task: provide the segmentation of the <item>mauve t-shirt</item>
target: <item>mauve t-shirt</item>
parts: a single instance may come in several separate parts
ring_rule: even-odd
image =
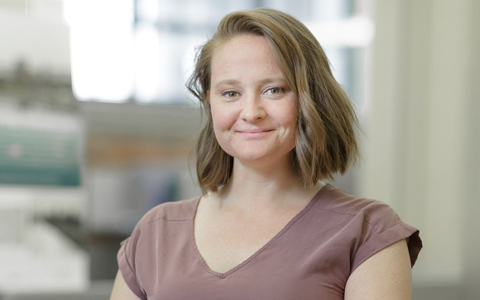
[[[344,299],[344,290],[350,274],[363,262],[375,253],[400,240],[407,239],[412,267],[422,246],[417,229],[401,221],[395,212],[388,206],[380,202],[356,197],[346,193],[330,185],[325,185],[311,200],[289,223],[266,244],[241,264],[224,273],[219,273],[211,270],[201,256],[196,246],[194,236],[194,218],[200,198],[162,204],[150,210],[139,222],[130,237],[122,242],[118,255],[119,268],[127,284],[135,295],[142,299],[206,300],[223,299],[320,299],[325,300]]]

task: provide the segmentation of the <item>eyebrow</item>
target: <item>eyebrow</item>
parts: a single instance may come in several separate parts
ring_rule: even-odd
[[[287,83],[286,79],[285,79],[281,77],[274,77],[272,78],[267,78],[260,81],[261,84],[265,84],[273,82],[282,82],[282,84],[286,84]],[[241,83],[237,80],[233,79],[226,79],[228,80],[224,80],[217,83],[213,88],[217,88],[222,85],[233,85]]]
[[[224,80],[217,83],[214,87],[215,88],[217,88],[222,85],[234,85],[239,83],[239,81],[238,80],[230,79],[228,80]]]

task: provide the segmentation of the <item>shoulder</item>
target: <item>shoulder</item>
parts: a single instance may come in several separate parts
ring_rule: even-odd
[[[194,216],[196,207],[199,197],[187,200],[183,200],[175,202],[167,202],[156,206],[147,212],[136,225],[129,238],[122,242],[125,246],[125,252],[134,256],[138,250],[145,254],[154,249],[159,249],[151,246],[159,243],[167,237],[181,237],[189,235],[189,225]],[[167,247],[167,244],[162,244],[162,247]],[[130,261],[136,261],[132,257]]]
[[[158,222],[159,220],[168,221],[184,221],[189,220],[194,217],[196,208],[199,200],[200,196],[194,198],[186,200],[182,200],[173,202],[166,202],[158,205],[149,210],[141,219],[138,224],[146,224]]]
[[[372,225],[376,225],[386,222],[392,225],[401,222],[401,220],[393,209],[388,205],[380,201],[360,197],[352,195],[334,187],[331,185],[326,185],[318,196],[319,198],[314,207],[319,210],[327,211],[335,214],[349,216],[353,218],[362,217],[364,221]]]
[[[187,240],[190,235],[190,221],[194,216],[199,197],[186,200],[162,203],[149,210],[139,221],[128,238],[123,241],[117,255],[119,267],[126,283],[137,296],[146,300],[144,293],[152,276],[151,265],[158,264],[158,259],[162,258],[173,249],[178,246],[178,241]]]
[[[419,230],[402,221],[395,211],[388,205],[379,201],[358,197],[347,193],[330,185],[326,185],[324,191],[316,196],[318,197],[314,207],[317,211],[322,212],[325,218],[342,233],[342,237],[351,242],[355,249],[352,249],[355,255],[352,265],[352,271],[364,261],[377,252],[401,240],[406,239],[407,241],[412,265],[414,264],[422,245],[419,235]]]

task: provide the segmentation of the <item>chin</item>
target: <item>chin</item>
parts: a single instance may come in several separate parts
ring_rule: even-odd
[[[272,152],[260,154],[258,152],[256,153],[243,153],[240,155],[237,153],[234,155],[229,154],[235,158],[235,159],[244,164],[248,164],[252,163],[259,164],[281,164],[286,160],[290,161],[290,153],[286,153],[285,155],[279,156],[278,157],[278,152]]]
[[[247,153],[241,154],[241,155],[237,153],[233,153],[233,155],[227,152],[230,155],[235,159],[240,161],[241,162],[256,162],[261,161],[266,159],[266,156],[264,155],[260,155],[257,153]]]
[[[269,145],[266,147],[250,146],[250,147],[243,145],[244,147],[240,146],[236,147],[222,147],[222,143],[220,145],[224,151],[235,159],[242,163],[246,164],[251,163],[258,163],[281,164],[286,160],[290,161],[291,157],[291,153],[294,148],[294,144],[292,147],[273,147]]]

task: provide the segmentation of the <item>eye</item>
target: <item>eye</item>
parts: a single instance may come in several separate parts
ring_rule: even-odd
[[[238,93],[234,91],[226,91],[222,93],[222,96],[224,96],[228,98],[232,98],[238,96]]]
[[[279,87],[273,87],[269,89],[268,88],[267,93],[272,94],[274,95],[283,93],[285,90],[283,88]]]

